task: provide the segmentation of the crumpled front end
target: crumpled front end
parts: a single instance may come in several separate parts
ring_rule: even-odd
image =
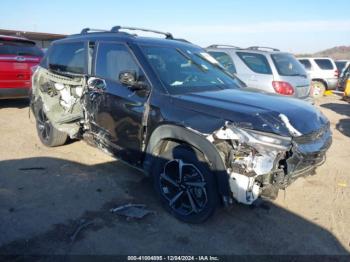
[[[279,115],[282,121],[291,134],[290,137],[286,137],[264,132],[240,128],[227,121],[223,127],[207,137],[217,148],[223,160],[226,165],[229,176],[229,183],[233,196],[238,202],[246,204],[252,204],[259,196],[274,199],[276,198],[280,189],[284,189],[299,177],[314,174],[316,167],[322,164],[325,160],[325,153],[330,146],[332,141],[329,123],[319,130],[307,135],[302,134],[292,126],[284,115]]]

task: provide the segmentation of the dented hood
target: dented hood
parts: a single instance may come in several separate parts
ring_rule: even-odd
[[[254,92],[247,89],[243,90],[239,89],[224,89],[224,90],[193,93],[185,94],[174,96],[174,103],[178,106],[228,121],[232,122],[238,126],[276,134],[284,136],[296,136],[309,134],[323,127],[328,121],[326,117],[316,108],[312,105],[304,101],[297,99],[284,97],[272,94]],[[296,135],[293,129],[299,133],[301,134]]]

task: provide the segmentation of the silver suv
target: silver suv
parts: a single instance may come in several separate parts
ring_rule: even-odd
[[[265,47],[259,47],[239,48],[234,46],[224,45],[212,45],[207,47],[207,51],[227,69],[231,73],[239,77],[248,87],[260,89],[269,92],[299,98],[311,102],[312,100],[309,96],[310,92],[311,82],[304,68],[296,59],[292,54],[279,51],[278,49]]]

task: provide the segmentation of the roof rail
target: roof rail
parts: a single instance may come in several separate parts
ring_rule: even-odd
[[[111,30],[111,32],[120,32],[119,30],[121,29],[137,31],[151,32],[153,33],[165,35],[167,39],[174,39],[171,33],[167,32],[164,32],[150,29],[134,27],[115,26],[114,26]]]
[[[239,47],[231,45],[219,44],[214,44],[207,47],[208,48],[229,48],[242,49]]]
[[[90,32],[90,31],[97,32],[108,32],[108,30],[99,29],[85,28],[83,30],[82,28],[81,34],[86,34]]]
[[[256,46],[250,46],[252,47],[248,47],[247,49],[254,50],[259,50],[263,51],[265,48],[265,50],[280,51],[279,49],[270,47]]]

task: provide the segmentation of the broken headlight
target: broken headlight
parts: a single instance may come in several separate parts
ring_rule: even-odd
[[[243,137],[245,142],[248,144],[253,145],[261,145],[261,146],[277,150],[287,150],[290,148],[291,144],[291,138],[289,137],[285,137],[269,133],[262,132],[253,130],[241,129],[239,129],[239,131]]]

